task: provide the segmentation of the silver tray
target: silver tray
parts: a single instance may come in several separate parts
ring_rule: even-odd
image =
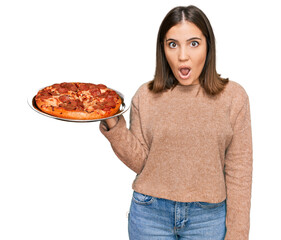
[[[37,106],[35,101],[35,97],[38,92],[40,89],[39,90],[30,94],[27,99],[28,105],[36,112],[43,115],[44,116],[52,118],[59,120],[71,122],[94,122],[112,118],[123,114],[129,109],[129,106],[126,106],[125,102],[124,101],[124,95],[118,91],[111,89],[113,90],[120,96],[122,100],[122,104],[119,111],[114,115],[106,118],[97,119],[83,120],[70,119],[53,116],[46,113],[40,110]]]

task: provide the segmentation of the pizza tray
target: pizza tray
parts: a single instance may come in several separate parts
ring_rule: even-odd
[[[113,90],[121,97],[122,101],[122,103],[118,112],[114,115],[106,118],[96,119],[83,120],[71,119],[63,118],[55,116],[53,116],[42,111],[38,108],[35,101],[35,97],[39,90],[30,94],[27,99],[28,105],[36,112],[43,115],[44,116],[59,120],[71,122],[94,122],[101,121],[107,119],[113,118],[123,114],[129,109],[129,106],[126,106],[125,102],[124,101],[124,95],[118,91],[111,89]]]

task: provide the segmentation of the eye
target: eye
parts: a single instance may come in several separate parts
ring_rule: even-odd
[[[199,44],[199,42],[197,41],[192,41],[190,45],[192,47],[197,47]]]
[[[169,45],[170,48],[176,48],[177,44],[174,42],[170,42]]]

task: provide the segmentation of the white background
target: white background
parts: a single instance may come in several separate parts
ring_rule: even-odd
[[[57,82],[72,81],[103,83],[125,94],[125,101],[129,104],[132,96],[141,84],[152,79],[154,74],[156,37],[160,23],[168,11],[175,6],[194,4],[205,12],[212,24],[217,41],[217,70],[221,75],[242,84],[250,98],[253,136],[254,160],[250,240],[280,239],[280,221],[281,209],[280,184],[281,180],[280,127],[280,51],[280,8],[275,1],[196,1],[131,1],[127,0],[95,1],[52,0],[44,1],[18,1],[9,0],[0,2],[0,35],[1,123],[0,201],[0,240],[26,239],[31,240],[49,240],[128,239],[126,215],[129,209],[132,191],[131,187],[135,174],[122,163],[114,154],[109,143],[99,131],[97,123],[73,123],[55,120],[41,115],[32,110],[27,103],[27,97],[36,92],[40,88]],[[129,111],[124,116],[128,121]]]

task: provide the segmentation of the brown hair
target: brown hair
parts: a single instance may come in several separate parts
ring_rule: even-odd
[[[161,24],[159,28],[157,39],[156,54],[156,67],[154,79],[150,82],[148,86],[151,91],[155,93],[159,93],[171,88],[175,87],[178,83],[177,79],[174,76],[166,59],[164,49],[164,43],[163,43],[165,36],[169,29],[177,24],[183,20],[189,21],[197,26],[201,31],[206,38],[207,46],[207,53],[205,63],[202,71],[199,77],[200,84],[207,94],[212,96],[216,95],[222,91],[224,87],[228,82],[228,78],[221,78],[216,69],[216,60],[215,37],[210,23],[208,19],[204,13],[198,8],[191,5],[186,7],[178,7],[174,8],[166,15]]]

